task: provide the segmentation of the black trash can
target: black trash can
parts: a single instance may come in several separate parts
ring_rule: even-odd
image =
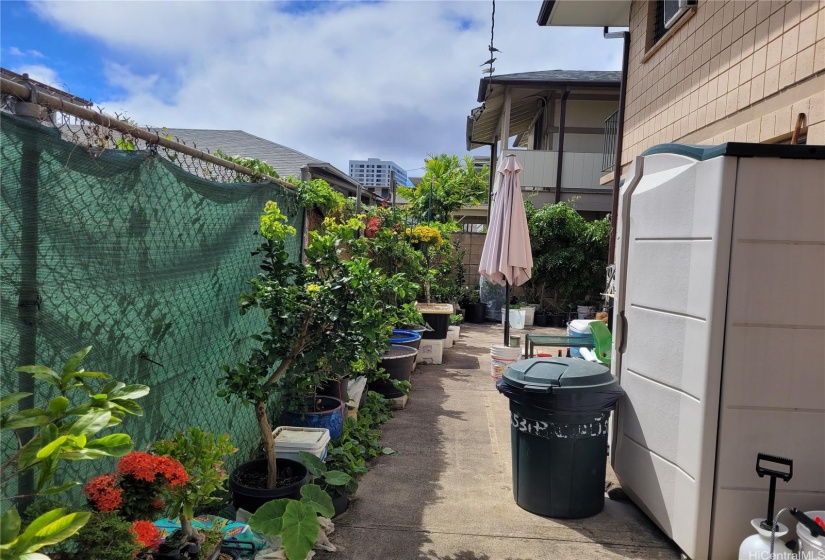
[[[599,513],[604,507],[605,478],[608,444],[607,438],[609,415],[622,393],[617,380],[605,366],[579,359],[561,358],[537,358],[517,362],[509,367],[497,384],[498,390],[510,399],[512,461],[514,499],[519,506],[530,512],[553,518],[572,519],[588,517]]]

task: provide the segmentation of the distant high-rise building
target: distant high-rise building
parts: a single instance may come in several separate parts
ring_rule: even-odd
[[[395,176],[396,184],[402,186],[407,185],[408,180],[406,171],[399,167],[396,163],[375,158],[370,158],[366,160],[349,160],[349,176],[362,184],[368,190],[386,198],[390,197],[390,183],[391,171],[395,171]]]

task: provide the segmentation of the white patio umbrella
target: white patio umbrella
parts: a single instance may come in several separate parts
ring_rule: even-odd
[[[520,185],[520,173],[523,168],[516,157],[512,154],[504,157],[497,170],[497,180],[498,188],[493,197],[490,219],[479,267],[479,273],[493,283],[505,286],[504,344],[509,344],[509,326],[510,285],[519,286],[530,278],[533,265],[527,220]]]

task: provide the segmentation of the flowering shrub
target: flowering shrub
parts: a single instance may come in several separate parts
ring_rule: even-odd
[[[136,536],[136,541],[148,549],[156,548],[161,542],[160,532],[153,522],[144,520],[140,520],[133,523],[131,529]]]
[[[406,233],[411,239],[411,241],[416,242],[439,244],[442,242],[442,237],[440,232],[434,227],[427,225],[417,225],[413,228],[407,228]]]
[[[153,483],[160,477],[171,486],[185,484],[187,480],[187,474],[182,464],[171,457],[154,455],[149,453],[136,451],[129,453],[119,461],[116,472],[121,475],[133,477],[137,480]]]
[[[377,217],[372,217],[367,220],[366,225],[364,232],[365,237],[373,240],[376,236],[380,226],[380,219]]]
[[[114,475],[110,474],[106,474],[94,478],[85,486],[83,491],[88,497],[90,504],[96,511],[103,512],[112,512],[118,509],[122,503],[123,491],[117,485],[117,481]]]
[[[187,472],[180,462],[170,457],[143,452],[131,452],[122,458],[118,463],[115,474],[101,475],[91,480],[84,489],[91,507],[96,511],[105,512],[117,511],[123,518],[131,521],[153,519],[165,509],[166,503],[163,498],[169,488],[185,484],[188,479]]]

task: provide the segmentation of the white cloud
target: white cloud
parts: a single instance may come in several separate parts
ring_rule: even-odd
[[[23,56],[24,54],[19,48],[15,47],[10,47],[9,50],[9,54],[13,56]]]
[[[32,57],[37,58],[45,58],[45,55],[44,55],[39,51],[32,49],[29,50],[25,53]]]
[[[405,168],[420,168],[427,153],[464,153],[465,117],[475,105],[482,64],[489,56],[490,2],[408,2],[324,4],[321,10],[286,13],[291,4],[258,2],[115,2],[47,2],[34,5],[38,13],[64,29],[96,38],[107,46],[105,76],[125,93],[99,102],[110,110],[123,110],[140,123],[172,127],[242,129],[328,161],[346,171],[348,160],[375,157],[394,160]],[[535,22],[541,2],[498,1],[494,44],[499,50],[495,74],[554,69],[619,69],[621,54],[620,41],[603,40],[599,29],[539,28]]]
[[[18,74],[28,74],[31,79],[35,80],[47,85],[61,89],[65,89],[66,87],[55,70],[44,65],[36,64],[24,64],[11,69]]]

